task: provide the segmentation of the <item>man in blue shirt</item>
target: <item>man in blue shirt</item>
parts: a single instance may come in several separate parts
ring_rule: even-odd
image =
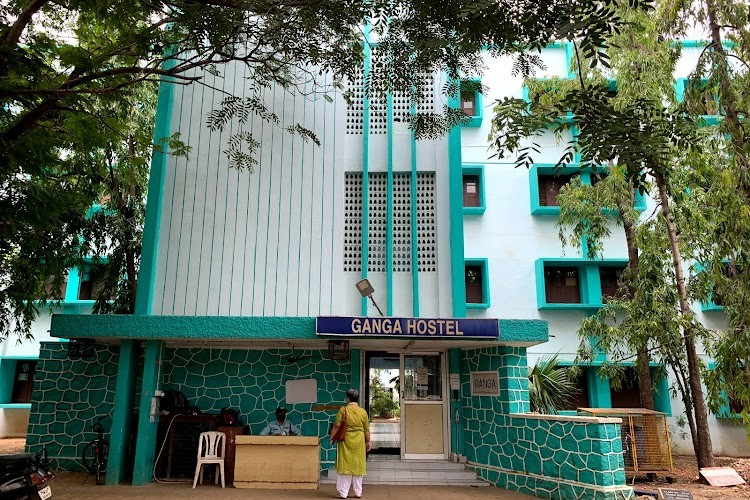
[[[276,421],[269,422],[259,435],[264,436],[283,436],[294,435],[292,436],[300,435],[300,431],[298,427],[294,425],[289,421],[286,420],[286,415],[287,411],[285,407],[278,407],[275,412],[276,416]]]

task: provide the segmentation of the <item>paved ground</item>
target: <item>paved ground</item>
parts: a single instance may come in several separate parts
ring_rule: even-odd
[[[400,423],[397,421],[393,422],[383,421],[378,422],[372,422],[370,425],[370,429],[373,449],[382,448],[399,448],[401,440],[400,433]]]
[[[60,472],[56,481],[52,484],[53,500],[110,500],[128,498],[147,500],[156,500],[177,499],[184,500],[213,498],[221,496],[222,500],[241,499],[318,499],[335,498],[335,485],[322,485],[320,490],[314,491],[227,489],[223,491],[212,485],[200,485],[194,490],[189,483],[155,484],[143,487],[120,486],[112,487],[95,485],[92,477],[82,486],[85,474]],[[438,498],[449,498],[453,500],[493,499],[510,500],[531,500],[532,497],[491,487],[474,488],[469,487],[411,486],[393,486],[373,485],[364,487],[363,498],[369,500],[434,500]]]

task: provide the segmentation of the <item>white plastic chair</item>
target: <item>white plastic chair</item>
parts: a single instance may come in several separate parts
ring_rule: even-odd
[[[203,466],[209,464],[215,464],[219,466],[222,489],[225,485],[224,463],[226,443],[226,437],[225,433],[212,431],[213,432],[204,432],[200,434],[196,469],[193,484],[193,488],[195,488],[200,474],[201,485],[203,482],[204,470]],[[219,473],[215,478],[215,484],[218,484],[219,478]]]

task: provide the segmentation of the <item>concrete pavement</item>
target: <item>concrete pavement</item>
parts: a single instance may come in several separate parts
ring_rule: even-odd
[[[316,491],[274,490],[256,490],[227,488],[222,491],[220,487],[212,485],[200,485],[194,490],[191,483],[152,484],[144,487],[118,486],[96,486],[92,477],[82,486],[85,474],[60,472],[57,480],[52,483],[53,500],[110,500],[121,499],[164,500],[169,499],[192,500],[205,500],[209,498],[236,499],[326,499],[335,498],[335,485],[323,485]],[[449,498],[453,500],[493,499],[510,500],[529,500],[533,498],[528,496],[491,487],[413,486],[365,485],[362,498],[369,500],[434,500],[438,498]],[[352,493],[349,498],[354,498]]]

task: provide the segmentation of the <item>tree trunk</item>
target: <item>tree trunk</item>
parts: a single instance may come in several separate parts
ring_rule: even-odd
[[[644,344],[637,347],[636,369],[639,382],[639,390],[641,406],[647,409],[654,410],[654,396],[653,383],[650,370],[650,357],[647,344]],[[634,296],[635,292],[633,284],[633,280],[637,279],[639,263],[639,251],[636,240],[635,231],[635,226],[631,220],[626,216],[622,216],[623,226],[626,238],[628,257],[628,265],[631,277],[631,281],[628,285],[630,296]],[[635,202],[635,190],[631,182],[629,188],[628,206],[618,201],[618,207],[620,214],[626,214],[625,210],[631,210]]]
[[[710,35],[713,48],[722,58],[721,63],[712,65],[714,69],[719,75],[719,83],[721,90],[719,94],[719,103],[724,111],[728,131],[733,147],[733,154],[736,158],[737,164],[741,170],[747,173],[750,169],[750,163],[746,155],[746,142],[741,121],[738,114],[736,104],[731,96],[729,68],[729,58],[724,48],[721,33],[721,27],[716,17],[716,8],[714,0],[706,0],[706,8]],[[740,183],[746,197],[750,198],[750,183],[744,182],[745,176],[740,176]]]
[[[683,331],[683,335],[686,352],[688,383],[693,409],[698,440],[693,442],[699,468],[712,467],[714,463],[711,438],[708,423],[708,412],[702,388],[700,368],[693,329],[690,325],[693,320],[693,313],[688,299],[681,253],[679,246],[674,216],[671,210],[663,175],[659,172],[652,171],[658,190],[660,199],[661,213],[664,218],[667,230],[674,268],[679,299],[679,304],[682,317],[689,320],[688,325]]]

